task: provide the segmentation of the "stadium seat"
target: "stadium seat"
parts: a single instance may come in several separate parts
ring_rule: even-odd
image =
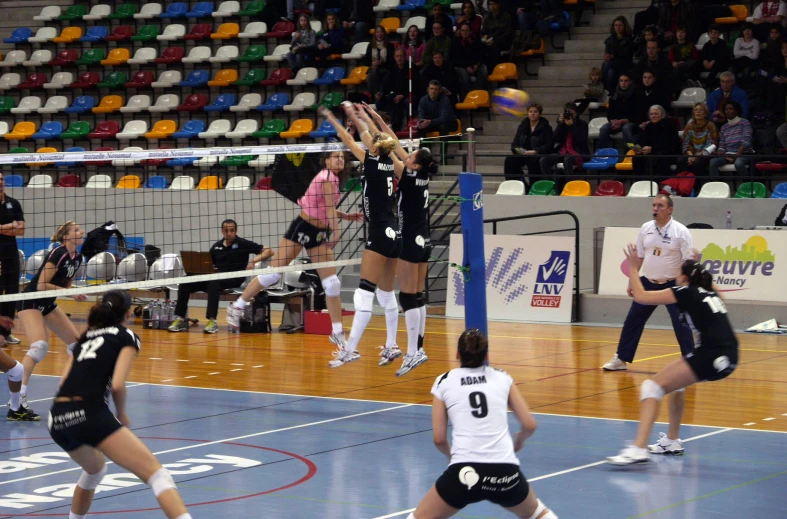
[[[81,18],[86,21],[94,21],[104,19],[108,17],[111,13],[111,7],[106,4],[97,4],[92,7],[89,13],[83,15]]]
[[[365,84],[367,80],[368,66],[359,66],[354,68],[350,73],[349,77],[340,80],[340,84],[345,85],[358,85]]]
[[[295,24],[290,21],[280,21],[275,23],[271,30],[266,33],[263,37],[273,39],[284,38],[288,38],[295,29]]]
[[[496,194],[499,195],[525,195],[525,186],[524,182],[517,180],[506,180],[501,183],[498,187]]]
[[[40,67],[46,64],[51,61],[53,56],[50,50],[43,49],[41,50],[37,50],[32,53],[29,60],[24,61],[23,64],[26,67]]]
[[[401,21],[399,17],[388,17],[381,20],[377,25],[381,26],[385,29],[387,34],[396,33],[397,29],[401,26]],[[375,29],[370,29],[369,34],[373,36]]]
[[[364,58],[366,54],[369,44],[369,42],[360,42],[355,44],[354,44],[350,52],[342,54],[342,59],[347,60],[359,60]]]
[[[396,30],[397,34],[402,35],[406,33],[407,29],[411,26],[415,25],[422,33],[425,29],[426,19],[424,16],[412,16],[403,23],[401,27]]]
[[[108,166],[112,164],[112,160],[98,160],[96,161],[91,161],[90,164],[96,166]],[[115,151],[114,148],[107,146],[102,146],[94,149],[93,152],[110,152]],[[111,187],[111,181],[109,187]]]
[[[130,58],[130,53],[129,49],[123,48],[116,48],[111,50],[105,59],[101,60],[100,64],[106,66],[117,66],[125,64]]]
[[[73,140],[88,138],[88,136],[90,133],[90,124],[86,121],[74,121],[69,125],[68,129],[61,133],[60,138],[64,140],[68,139]]]
[[[37,21],[51,21],[56,19],[60,16],[62,11],[60,6],[44,6],[39,15],[34,16],[33,19]]]
[[[251,119],[245,119],[238,121],[233,131],[227,132],[224,137],[231,139],[236,140],[244,139],[250,136],[255,132],[258,131],[259,125],[258,121]]]
[[[144,186],[145,188],[160,189],[166,189],[168,186],[166,177],[157,175],[156,176],[152,176],[148,178]]]
[[[49,90],[56,90],[63,89],[70,86],[74,80],[72,72],[59,72],[54,74],[51,80],[43,85],[43,88]]]
[[[105,40],[110,41],[115,41],[117,42],[130,40],[135,33],[135,28],[132,26],[126,25],[115,27],[110,35],[106,36]]]
[[[210,15],[215,18],[219,18],[232,17],[238,15],[240,8],[240,3],[237,1],[223,1],[219,6],[214,12]]]
[[[47,75],[43,73],[30,73],[24,81],[17,85],[17,89],[22,90],[31,90],[42,89],[44,84],[49,82]]]
[[[583,164],[583,168],[587,170],[596,170],[600,171],[614,168],[618,161],[619,157],[618,150],[614,148],[603,148],[597,150],[591,160]],[[579,196],[590,196],[589,194],[587,195],[576,195]]]
[[[14,50],[7,53],[2,61],[0,61],[0,68],[12,68],[20,65],[27,60],[27,56],[24,50]]]
[[[90,177],[85,185],[85,188],[92,189],[98,189],[102,188],[106,189],[112,187],[112,180],[110,176],[103,174],[98,174]]]
[[[158,35],[156,39],[160,41],[172,41],[176,40],[183,39],[186,33],[186,29],[184,25],[180,24],[172,24],[166,26],[162,34]]]
[[[162,10],[162,5],[159,3],[155,3],[147,2],[141,6],[141,10],[132,17],[135,19],[148,19],[157,18],[161,16]]]
[[[249,178],[245,176],[235,176],[230,178],[225,186],[225,190],[249,190],[251,187],[251,183]]]
[[[615,165],[615,169],[618,171],[633,171],[633,158],[635,154],[635,150],[629,150],[626,155],[622,162],[620,162]]]
[[[71,43],[77,41],[82,37],[83,33],[81,27],[72,26],[64,28],[60,35],[53,38],[51,40],[56,43]]]
[[[286,130],[286,124],[284,120],[278,119],[273,119],[265,122],[262,129],[258,131],[253,133],[252,136],[258,138],[270,138],[279,137],[280,133]]]
[[[70,107],[68,107],[63,111],[66,113],[70,113],[81,114],[85,113],[90,112],[95,105],[96,101],[94,97],[90,96],[80,96],[75,99]]]
[[[241,39],[255,39],[260,38],[267,33],[267,26],[265,22],[254,21],[247,24],[243,31],[237,36]]]
[[[114,137],[119,140],[133,140],[141,137],[148,132],[148,124],[146,121],[138,120],[133,120],[126,123],[122,132],[119,133]]]
[[[176,70],[166,70],[160,74],[159,79],[150,85],[154,88],[170,88],[174,86],[179,85],[182,80],[182,76],[180,71]]]
[[[57,121],[48,121],[43,123],[38,131],[32,135],[32,139],[37,140],[47,140],[59,138],[63,130],[63,126],[61,122]]]
[[[362,189],[362,185],[360,179],[356,177],[350,177],[347,181],[342,191],[345,192],[360,192]]]
[[[784,199],[787,198],[787,182],[782,182],[774,187],[771,197],[772,198]]]
[[[337,137],[337,132],[329,121],[324,121],[317,130],[311,131],[308,135],[313,138],[318,138],[327,139]]]
[[[195,188],[195,184],[194,179],[190,176],[179,176],[174,178],[172,183],[169,189],[174,190],[191,190]]]
[[[729,185],[725,182],[707,182],[702,187],[697,195],[697,198],[729,198],[731,193]]]
[[[269,111],[270,112],[274,112],[279,110],[283,110],[284,106],[290,104],[290,99],[289,94],[283,93],[276,93],[271,95],[265,103],[257,107],[257,110],[263,112]]]
[[[121,178],[115,188],[124,189],[137,189],[142,187],[141,181],[139,177],[135,175],[126,175]]]
[[[196,111],[202,111],[208,104],[209,100],[207,95],[203,94],[192,94],[187,97],[181,105],[177,107],[177,111],[187,111],[191,112]]]
[[[341,67],[329,67],[324,73],[322,77],[313,81],[313,84],[318,85],[325,85],[327,86],[339,84],[341,80],[345,77],[345,69]]]
[[[136,72],[133,76],[130,81],[124,83],[124,87],[128,89],[145,89],[150,87],[156,78],[154,71],[142,71]]]
[[[98,106],[92,109],[92,113],[111,113],[118,112],[124,104],[124,100],[121,96],[117,95],[108,95],[101,99]]]
[[[316,104],[309,107],[311,111],[317,111],[323,106],[330,110],[333,110],[339,107],[344,100],[344,95],[340,92],[329,92]]]
[[[225,158],[222,154],[217,156],[204,156],[196,160],[193,164],[193,166],[203,169],[209,169],[218,164],[219,161]]]
[[[4,73],[0,78],[0,90],[10,90],[16,88],[16,86],[20,84],[21,80],[20,74],[14,73]]]
[[[233,86],[247,86],[251,87],[260,85],[264,85],[266,83],[261,83],[266,79],[266,74],[265,69],[259,69],[255,68],[249,70],[243,79],[237,79],[233,82]]]
[[[42,105],[42,101],[40,97],[36,96],[26,96],[21,99],[17,107],[11,109],[10,112],[16,114],[28,114],[37,111]]]
[[[165,157],[161,158],[144,159],[140,161],[140,165],[147,167],[151,167],[158,168],[165,165],[170,159]],[[165,147],[158,147],[157,151],[158,150],[166,150],[171,148]],[[175,123],[173,122],[173,128]]]
[[[194,88],[199,87],[206,87],[210,78],[210,72],[207,70],[195,70],[190,72],[188,76],[185,80],[180,83],[180,86],[185,86]]]
[[[43,154],[47,154],[56,153],[59,151],[53,147],[43,147],[36,150],[36,153]],[[29,162],[25,163],[28,167],[35,168],[47,166],[52,165],[52,162]]]
[[[704,88],[686,88],[681,91],[678,100],[671,102],[671,107],[679,109],[691,109],[696,103],[705,103],[706,99],[706,92]]]
[[[297,139],[305,136],[314,129],[314,122],[309,119],[298,119],[292,122],[289,130],[280,133],[280,137],[283,139]]]
[[[250,165],[255,165],[255,169],[263,169],[268,166],[273,164],[273,156],[265,155],[256,160],[251,162]],[[257,182],[253,188],[255,190],[272,190],[272,177],[264,177]],[[259,161],[262,165],[260,166],[256,166],[255,163]]]
[[[112,165],[116,167],[129,167],[133,166],[139,162],[137,159],[113,159],[111,162]],[[142,147],[134,146],[124,148],[120,151],[143,151]],[[136,188],[142,187],[140,182],[140,185],[133,186]]]
[[[273,53],[265,56],[262,61],[269,62],[274,62],[285,61],[287,53],[291,52],[290,51],[290,44],[280,44],[275,47]]]
[[[205,129],[205,123],[200,120],[189,120],[183,125],[179,131],[174,133],[171,137],[178,139],[189,139],[196,138],[201,131],[202,133]]]
[[[141,27],[137,33],[131,37],[131,41],[148,42],[152,42],[157,41],[158,37],[160,34],[160,28],[155,25],[146,25]]]
[[[235,105],[230,107],[230,111],[235,112],[247,112],[255,109],[262,103],[262,99],[260,94],[256,93],[250,93],[242,96],[239,102]]]
[[[13,154],[20,153],[20,154],[29,153],[29,150],[25,147],[14,147],[16,148],[11,148],[8,152],[9,154]],[[7,131],[8,125],[8,124],[0,121],[0,124],[5,124],[5,128]]]
[[[181,62],[185,54],[185,49],[181,47],[168,47],[162,52],[160,57],[157,58],[153,61],[157,64],[172,64],[176,63]]]
[[[54,164],[59,167],[75,167],[78,163],[75,161],[59,161]],[[85,152],[85,149],[81,147],[70,147],[65,150],[66,154],[67,153]],[[78,186],[70,186],[73,187],[80,187]],[[81,180],[80,185],[81,187]]]
[[[158,97],[154,105],[149,107],[148,111],[152,113],[160,113],[169,112],[175,110],[180,103],[179,97],[175,94],[165,94]]]
[[[11,109],[16,108],[16,101],[14,97],[8,96],[0,96],[0,114],[5,114],[10,113]]]
[[[185,18],[186,14],[188,11],[188,4],[185,2],[176,2],[169,5],[165,11],[160,14],[160,18],[165,19],[170,19]]]
[[[0,121],[0,135],[4,135],[8,133],[9,131],[9,127],[8,123],[4,121]]]
[[[81,187],[81,180],[78,175],[74,174],[70,174],[62,176],[57,182],[56,187],[63,188],[70,188]]]
[[[253,155],[235,155],[233,156],[228,156],[219,161],[219,165],[223,167],[244,167],[246,166],[257,157]]]
[[[601,127],[609,122],[606,117],[598,117],[593,119],[589,122],[588,137],[590,139],[596,139],[600,137],[600,131]]]
[[[208,81],[208,87],[227,87],[231,84],[238,80],[238,71],[234,69],[223,69],[218,71],[212,80]]]
[[[210,47],[206,46],[196,46],[191,49],[188,55],[182,59],[182,63],[199,63],[206,62],[210,59],[211,55],[211,51]]]
[[[251,63],[262,62],[267,54],[267,50],[266,46],[262,45],[250,45],[246,50],[243,55],[236,59],[240,62],[244,62]]]
[[[555,182],[550,180],[539,180],[532,184],[529,194],[535,196],[556,196],[557,194],[555,187]]]
[[[75,65],[99,65],[101,61],[105,59],[105,54],[103,49],[89,49],[84,52],[82,56],[76,60]]]
[[[613,180],[604,180],[599,183],[594,196],[619,196],[621,197],[625,195],[625,189],[623,183],[619,181]]]
[[[74,64],[79,57],[78,52],[74,49],[66,49],[58,52],[53,59],[47,63],[51,66],[66,66]]]
[[[88,137],[91,139],[98,139],[103,140],[114,139],[120,130],[119,124],[117,121],[109,120],[99,122],[93,131],[89,133]]]
[[[378,4],[373,8],[374,12],[384,12],[392,10],[396,10],[400,4],[399,0],[380,0]]]
[[[518,77],[518,71],[516,65],[513,63],[501,63],[496,65],[492,72],[488,77],[488,82],[498,82],[517,81]]]
[[[134,95],[127,101],[126,105],[120,108],[120,112],[125,113],[137,113],[148,110],[151,104],[151,100],[150,96],[146,95]]]
[[[733,198],[767,198],[767,191],[765,185],[759,182],[743,182],[738,188]]]
[[[83,16],[87,15],[87,6],[78,4],[69,6],[65,12],[58,16],[58,20],[63,21],[72,21],[81,20]]]
[[[573,180],[566,183],[560,196],[567,196],[578,197],[591,196],[592,193],[590,183],[584,180]]]
[[[215,55],[208,60],[212,63],[226,63],[237,60],[239,56],[239,50],[237,46],[231,45],[221,46],[216,52]]]
[[[211,24],[195,24],[190,30],[182,39],[196,41],[206,39],[210,39],[212,30]]]
[[[315,104],[316,102],[315,94],[310,92],[303,92],[296,95],[292,103],[283,107],[283,111],[288,111],[297,112],[302,111]]]
[[[749,14],[748,7],[744,5],[730,5],[729,8],[731,12],[731,16],[727,17],[723,17],[715,18],[715,23],[721,25],[734,25],[745,22]]]
[[[15,124],[14,129],[10,132],[5,134],[5,140],[11,140],[20,141],[28,139],[36,132],[36,128],[35,123],[27,121],[23,121]]]
[[[6,187],[12,188],[15,187],[24,187],[24,183],[23,179],[21,175],[5,175],[5,181]],[[246,178],[244,177],[234,177],[237,178]]]
[[[632,185],[628,192],[627,197],[653,197],[659,193],[659,188],[658,184],[652,181],[635,181]]]
[[[144,47],[136,50],[134,54],[133,58],[129,59],[127,63],[130,64],[148,64],[154,62],[157,56],[157,50],[151,47]]]
[[[216,40],[220,40],[237,38],[240,32],[240,26],[236,23],[225,23],[220,25],[218,29],[214,33],[210,34],[210,38]]]
[[[238,16],[251,17],[255,17],[261,14],[264,9],[266,4],[265,0],[252,0],[247,3],[245,7],[237,13]]]
[[[117,7],[114,13],[110,14],[107,18],[110,19],[123,20],[132,19],[137,12],[137,4],[133,3],[126,4],[122,4]]]
[[[15,44],[23,43],[29,41],[29,38],[33,36],[32,30],[30,28],[23,27],[15,29],[12,33],[11,36],[3,40],[4,43]]]
[[[155,122],[153,128],[144,135],[148,139],[166,139],[171,137],[177,130],[177,125],[175,121],[171,120],[160,120]]]
[[[219,94],[215,99],[213,103],[205,107],[204,110],[207,112],[216,112],[229,111],[230,107],[236,103],[236,98],[235,94]]]
[[[231,131],[231,124],[229,120],[225,119],[218,119],[211,122],[207,130],[199,133],[198,137],[202,139],[213,140],[224,136],[227,132]]]
[[[53,187],[53,181],[51,176],[47,174],[36,174],[30,178],[27,187],[30,188],[49,188]]]
[[[214,190],[223,188],[223,180],[216,176],[208,176],[202,178],[196,188],[198,190]]]
[[[213,2],[197,2],[192,9],[185,14],[186,18],[192,18],[194,19],[208,17],[212,14],[214,10],[214,6]]]

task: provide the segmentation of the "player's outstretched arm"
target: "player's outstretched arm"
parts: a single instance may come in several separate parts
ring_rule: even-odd
[[[365,151],[356,143],[352,137],[334,115],[331,111],[323,106],[319,109],[318,113],[324,117],[334,128],[337,132],[337,135],[345,146],[350,150],[357,160],[363,161],[365,157]]]
[[[390,135],[395,138],[397,136],[380,115],[366,103],[361,103],[364,110],[374,121],[381,131]],[[400,141],[396,139],[397,143],[395,150],[396,155],[402,162],[406,159],[408,155],[407,151],[402,147]]]

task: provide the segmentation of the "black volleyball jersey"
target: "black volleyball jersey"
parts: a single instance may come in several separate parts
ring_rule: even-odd
[[[712,348],[733,346],[737,347],[738,341],[736,336],[727,317],[727,310],[721,298],[713,291],[707,291],[702,288],[694,286],[677,286],[671,287],[677,299],[679,308],[681,312],[681,316],[695,333],[695,347],[701,347]]]
[[[409,231],[413,231],[426,224],[428,217],[428,213],[429,193],[428,189],[429,183],[429,174],[422,169],[418,171],[405,170],[399,181],[397,191],[400,231],[405,235]]]
[[[53,263],[56,267],[56,271],[48,283],[58,286],[65,287],[74,278],[79,267],[81,266],[83,259],[81,254],[77,252],[72,256],[68,251],[64,245],[61,245],[50,251],[41,267],[27,286],[24,292],[36,292],[39,279],[41,274],[47,263]]]
[[[120,325],[86,331],[86,337],[73,348],[73,364],[63,384],[58,392],[57,396],[71,397],[78,396],[88,403],[108,403],[108,398],[111,391],[113,374],[118,357],[122,349],[129,346],[140,349],[140,341],[137,335]]]
[[[365,218],[370,225],[379,224],[391,226],[395,226],[396,220],[394,192],[394,181],[395,175],[393,161],[389,157],[371,156],[367,150],[364,160],[364,172],[361,178],[363,189],[363,205]]]

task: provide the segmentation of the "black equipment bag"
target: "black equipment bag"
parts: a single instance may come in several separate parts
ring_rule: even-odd
[[[311,182],[320,170],[320,154],[314,153],[289,153],[277,155],[274,161],[272,179],[272,189],[289,200],[295,203],[305,194]]]
[[[268,333],[272,331],[271,322],[271,313],[269,299],[264,291],[257,295],[251,303],[247,304],[246,311],[240,321],[240,333]]]
[[[89,232],[82,246],[81,252],[86,261],[87,260],[99,253],[109,250],[110,239],[113,235],[117,238],[118,250],[124,256],[128,251],[125,239],[122,234],[117,228],[113,221],[109,221],[101,226]]]

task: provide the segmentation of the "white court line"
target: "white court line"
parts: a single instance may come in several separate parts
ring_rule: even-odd
[[[411,403],[398,406],[358,413],[341,417],[314,422],[287,427],[268,431],[264,431],[245,435],[202,443],[191,444],[181,447],[155,452],[152,454],[157,455],[166,454],[186,450],[191,450],[219,444],[225,443],[282,432],[354,418],[410,407]],[[73,468],[36,475],[0,482],[0,486],[9,484],[38,478],[81,470],[81,466]],[[113,463],[107,460],[108,465]]]
[[[529,483],[550,478],[569,473],[601,465],[606,464],[606,460],[596,462],[540,476],[528,480]],[[732,430],[734,428],[726,428],[715,431],[683,440],[684,443],[719,434]],[[372,519],[387,519],[404,515],[415,511],[415,507],[410,509],[382,516],[376,517]]]
[[[33,400],[28,400],[28,403],[33,403],[52,400],[56,397],[53,396],[51,397]],[[125,386],[128,388],[137,387],[145,385],[148,385],[145,383],[136,383]],[[8,407],[8,404],[2,404],[4,405],[0,405],[0,409],[2,407]]]
[[[763,421],[771,421],[775,419],[776,418],[770,417],[766,418],[764,418]]]

